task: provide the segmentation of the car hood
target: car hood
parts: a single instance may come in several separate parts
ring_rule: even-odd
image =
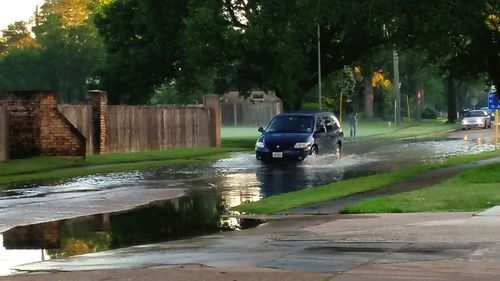
[[[304,142],[311,141],[312,139],[312,135],[307,133],[264,133],[259,139],[259,141],[263,141],[267,144],[281,143],[284,144],[294,144],[298,142]]]
[[[482,122],[485,117],[466,117],[461,121],[464,122],[475,122],[480,121]]]

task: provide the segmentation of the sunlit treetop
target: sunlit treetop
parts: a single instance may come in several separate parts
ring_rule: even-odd
[[[392,84],[390,80],[384,72],[380,68],[380,70],[375,71],[372,75],[371,83],[373,87],[379,87],[383,89],[388,90],[392,88]]]
[[[485,22],[488,29],[494,31],[500,32],[500,11],[492,5],[490,3],[486,3],[485,16]]]
[[[32,36],[27,26],[27,22],[19,21],[12,24],[8,25],[8,28],[2,31],[0,35],[0,55],[5,54],[11,50],[35,45],[35,41]]]
[[[486,25],[488,29],[493,31],[500,32],[500,16],[497,14],[488,14],[486,18]]]
[[[98,11],[115,0],[46,0],[44,5],[42,5],[41,10],[41,14],[43,18],[49,15],[55,15],[59,17],[62,23],[62,25],[67,27],[72,26],[79,25],[88,19],[94,11]]]

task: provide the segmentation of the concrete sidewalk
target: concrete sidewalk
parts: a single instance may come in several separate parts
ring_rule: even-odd
[[[40,280],[220,280],[333,280],[337,281],[366,280],[500,280],[500,208],[494,208],[479,214],[469,213],[431,213],[313,216],[284,216],[254,229],[233,233],[224,233],[185,240],[146,245],[75,257],[64,260],[55,260],[17,267],[26,272],[47,272],[51,273],[4,277],[0,280]]]
[[[110,270],[90,271],[68,272],[50,273],[31,275],[15,276],[0,278],[0,280],[11,281],[93,281],[97,280],[116,281],[134,280],[135,281],[156,281],[160,280],[169,281],[265,281],[323,281],[332,279],[332,275],[327,274],[287,271],[262,268],[213,268],[197,265],[188,265],[184,266],[144,268],[140,269],[132,269]]]

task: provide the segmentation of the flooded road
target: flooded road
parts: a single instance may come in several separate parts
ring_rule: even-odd
[[[88,176],[53,183],[9,186],[0,189],[0,235],[4,248],[0,248],[0,264],[10,264],[16,254],[25,251],[19,264],[30,262],[30,258],[42,259],[64,257],[72,254],[79,254],[88,250],[92,252],[182,238],[221,231],[245,228],[245,224],[225,215],[228,208],[249,201],[256,201],[268,196],[321,185],[353,177],[391,171],[417,163],[441,160],[448,156],[470,154],[495,149],[491,145],[458,139],[438,141],[403,141],[394,143],[360,142],[345,143],[342,159],[337,160],[331,155],[322,155],[296,163],[263,164],[256,160],[253,153],[234,153],[230,157],[205,165],[197,165],[180,168],[161,168],[130,172]],[[76,224],[67,219],[78,217]],[[122,214],[131,211],[143,214]],[[122,229],[116,233],[117,225]],[[146,216],[147,212],[155,215]]]

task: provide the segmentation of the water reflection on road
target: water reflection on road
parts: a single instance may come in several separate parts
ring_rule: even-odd
[[[33,184],[26,186],[16,185],[0,189],[0,202],[22,199],[28,201],[32,198],[73,196],[85,193],[99,193],[107,190],[128,188],[126,190],[137,191],[148,189],[172,189],[177,188],[192,189],[209,188],[219,191],[228,206],[235,206],[244,201],[254,201],[264,197],[325,184],[352,177],[390,171],[406,166],[426,161],[439,161],[445,157],[475,153],[495,149],[492,145],[477,145],[473,142],[465,142],[461,140],[446,140],[448,141],[402,142],[389,144],[385,143],[346,143],[344,150],[344,156],[338,160],[332,155],[323,155],[308,158],[304,161],[295,163],[284,163],[264,164],[256,160],[253,153],[235,153],[210,165],[197,165],[180,168],[157,168],[141,171],[85,176],[48,184]]]
[[[461,140],[446,140],[448,141],[402,142],[394,144],[358,143],[347,144],[342,159],[338,160],[332,155],[322,155],[306,159],[306,161],[294,163],[281,163],[263,164],[256,160],[253,154],[243,153],[238,153],[229,158],[218,161],[212,167],[216,176],[213,177],[215,187],[220,191],[228,206],[235,206],[247,201],[255,201],[261,198],[273,195],[321,185],[358,176],[368,175],[396,170],[416,163],[441,161],[446,157],[477,153],[494,149],[494,146],[486,144],[479,146],[472,142],[465,142]]]
[[[353,177],[395,170],[405,166],[426,161],[439,161],[445,157],[475,153],[495,149],[492,145],[478,145],[460,140],[418,142],[411,141],[388,144],[359,142],[346,144],[342,159],[336,160],[334,156],[324,155],[309,158],[302,162],[288,163],[263,164],[256,160],[253,153],[234,153],[229,157],[207,165],[197,165],[180,168],[159,168],[142,171],[87,176],[53,183],[9,186],[0,190],[0,228],[7,229],[21,225],[26,225],[12,229],[0,236],[5,248],[0,248],[0,263],[7,267],[1,269],[9,271],[14,257],[18,252],[24,258],[16,264],[29,262],[33,259],[60,257],[80,253],[162,241],[225,230],[237,229],[244,226],[242,221],[226,215],[225,209],[249,201],[256,201],[268,196],[321,185]],[[124,200],[136,199],[148,191],[186,191],[186,196],[170,200],[157,202],[129,211],[124,211]],[[117,209],[112,213],[99,211],[100,207],[110,204],[110,198],[121,197],[112,202]],[[89,204],[92,202],[92,214],[100,214],[86,217],[90,209],[76,209],[75,204]],[[62,217],[66,218],[81,217],[75,220],[56,220]],[[148,201],[165,199],[159,195]],[[43,221],[53,221],[47,224],[37,224]],[[51,237],[55,239],[51,246]]]
[[[262,222],[256,220],[238,219],[236,226],[224,216],[224,208],[218,195],[212,190],[191,191],[188,195],[173,199],[153,202],[149,204],[124,211],[96,214],[67,219],[16,227],[0,234],[0,276],[15,273],[12,268],[18,265],[27,263],[67,257],[133,246],[186,238],[219,232],[252,227]]]

